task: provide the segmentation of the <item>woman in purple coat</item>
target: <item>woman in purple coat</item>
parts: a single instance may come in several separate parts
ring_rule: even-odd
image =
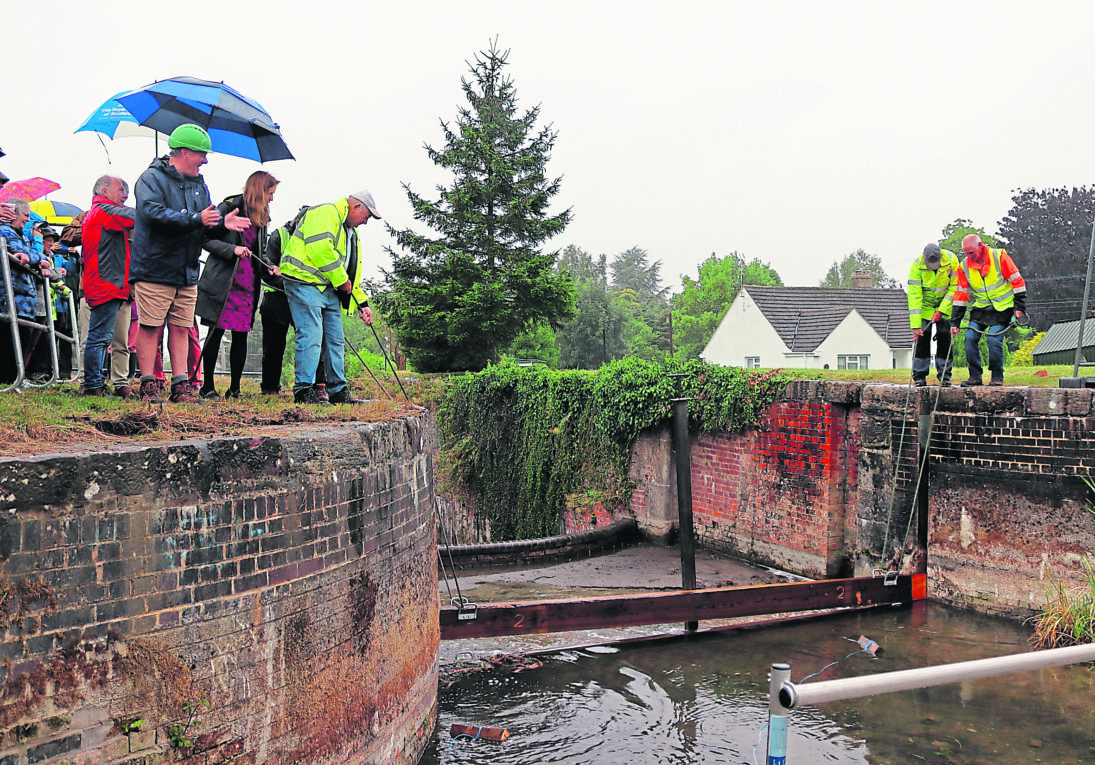
[[[258,170],[248,178],[242,194],[227,198],[219,206],[223,220],[233,209],[250,220],[250,226],[238,234],[218,225],[204,245],[210,254],[199,282],[196,313],[209,328],[202,351],[203,383],[199,395],[202,399],[217,400],[221,398],[215,388],[214,371],[225,331],[231,331],[230,366],[231,382],[223,398],[239,398],[239,388],[247,353],[247,337],[252,327],[260,293],[260,280],[267,275],[281,275],[277,268],[267,269],[252,259],[251,253],[265,253],[268,225],[270,218],[269,206],[279,182],[271,174]]]

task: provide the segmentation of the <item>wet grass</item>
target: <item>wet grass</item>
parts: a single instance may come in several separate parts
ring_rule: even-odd
[[[911,383],[911,369],[875,370],[827,370],[805,369],[785,369],[784,372],[805,379],[813,379],[900,384],[904,385]],[[1072,365],[1049,365],[1047,366],[1015,367],[1005,367],[1005,385],[1023,387],[1059,387],[1059,378],[1072,376]],[[953,375],[953,382],[956,386],[969,376],[965,368],[955,367]],[[929,384],[936,384],[934,369],[929,378]],[[1085,377],[1085,372],[1082,368],[1078,374]]]
[[[148,405],[136,399],[128,400],[80,396],[77,384],[67,383],[45,389],[25,389],[20,392],[0,395],[0,457],[88,448],[97,449],[116,444],[275,433],[280,426],[305,423],[375,422],[396,419],[415,411],[418,406],[430,407],[441,397],[442,379],[403,373],[400,377],[410,402],[390,374],[380,380],[393,400],[389,400],[369,376],[351,381],[355,396],[372,400],[357,406],[297,406],[290,391],[276,396],[262,396],[255,381],[243,380],[241,399],[197,404]],[[227,379],[218,381],[218,391],[227,387]]]

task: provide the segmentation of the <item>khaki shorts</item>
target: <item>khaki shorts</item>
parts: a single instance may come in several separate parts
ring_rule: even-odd
[[[139,321],[142,326],[161,327],[166,323],[176,326],[190,328],[194,323],[197,292],[197,285],[182,287],[135,281],[132,285],[133,298],[137,309]]]

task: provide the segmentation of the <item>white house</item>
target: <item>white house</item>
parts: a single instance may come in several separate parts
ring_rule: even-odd
[[[909,327],[906,293],[900,289],[798,287],[775,287],[746,285],[726,313],[701,355],[707,362],[749,368],[872,369],[910,368],[913,336]]]

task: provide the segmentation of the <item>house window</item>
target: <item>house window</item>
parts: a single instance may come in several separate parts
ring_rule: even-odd
[[[869,355],[838,355],[838,369],[845,370],[865,370],[869,369]]]
[[[745,359],[745,368],[749,369],[754,368],[760,368],[760,357],[756,356],[746,356]]]

